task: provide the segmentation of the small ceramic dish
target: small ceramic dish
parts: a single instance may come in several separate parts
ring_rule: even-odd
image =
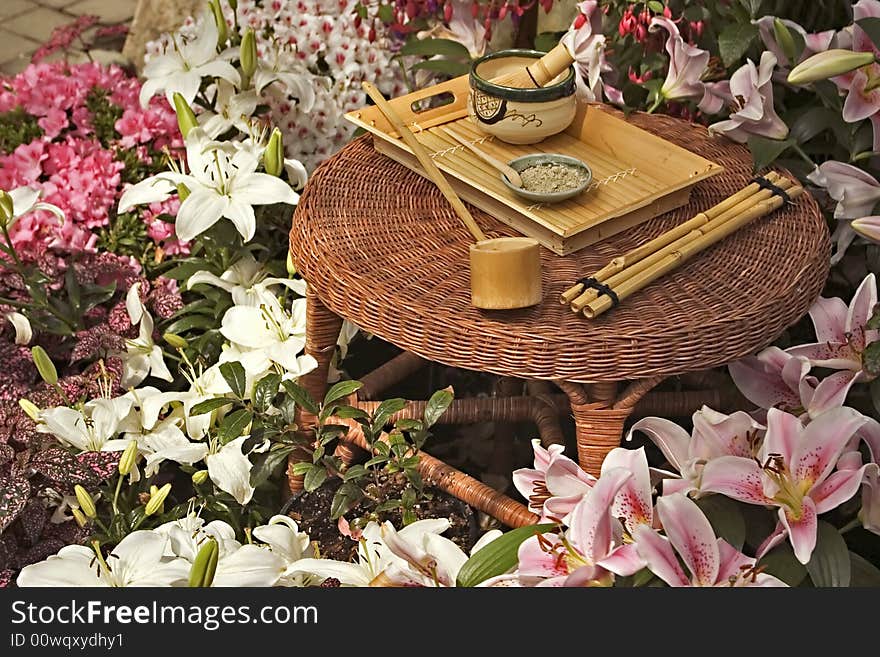
[[[472,65],[469,77],[471,89],[468,100],[468,109],[471,119],[479,129],[511,144],[534,144],[549,136],[565,130],[573,120],[577,110],[575,72],[572,66],[553,81],[541,88],[518,88],[494,84],[493,80],[524,69],[546,53],[529,50],[503,50],[479,58]]]
[[[555,192],[537,192],[515,187],[502,173],[500,177],[502,181],[511,191],[524,198],[537,203],[555,203],[573,198],[588,188],[592,181],[592,170],[587,164],[576,158],[561,154],[539,153],[516,158],[508,162],[509,166],[519,173],[532,166],[544,164],[562,164],[578,168],[584,171],[587,175],[585,182],[578,186],[573,188]]]

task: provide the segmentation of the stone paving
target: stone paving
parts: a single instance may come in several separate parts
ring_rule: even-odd
[[[112,25],[132,20],[138,0],[0,0],[0,74],[14,74],[23,69],[28,63],[33,52],[47,40],[54,28],[73,22],[80,15],[97,15],[101,25]]]

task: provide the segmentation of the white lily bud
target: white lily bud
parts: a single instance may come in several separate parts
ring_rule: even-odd
[[[190,574],[189,583],[189,587],[210,587],[213,581],[216,570],[219,557],[219,547],[216,539],[210,538],[203,545],[194,559]]]
[[[779,18],[774,18],[773,25],[774,35],[777,42],[785,55],[793,63],[797,55],[797,50],[795,42],[790,30]]]
[[[249,81],[255,73],[257,66],[257,51],[254,30],[248,27],[242,38],[240,46],[240,61],[243,77]]]
[[[124,476],[129,474],[134,467],[137,459],[138,451],[138,446],[137,441],[131,440],[119,460],[118,468],[120,475]]]
[[[296,275],[297,271],[296,267],[291,254],[289,250],[287,254],[286,264],[286,268],[288,275],[292,277],[292,276]]]
[[[22,398],[18,402],[20,406],[29,417],[36,422],[40,421],[41,417],[41,410],[35,404],[30,401],[26,399]]]
[[[0,220],[4,225],[10,222],[14,215],[14,206],[12,198],[6,191],[0,190]]]
[[[206,482],[208,478],[209,474],[207,470],[201,470],[194,472],[191,478],[194,484],[200,485]]]
[[[209,0],[209,8],[213,16],[218,29],[218,41],[217,46],[222,49],[228,40],[228,27],[221,7],[220,6],[219,0]]]
[[[188,344],[185,339],[177,335],[172,333],[166,332],[162,336],[166,343],[167,343],[172,347],[176,349],[182,349],[186,348]]]
[[[90,494],[80,485],[76,485],[74,488],[75,495],[82,512],[86,517],[91,519],[96,517],[97,514],[94,502]]]
[[[155,486],[151,486],[151,493],[150,498],[145,507],[145,515],[150,516],[162,511],[164,502],[171,490],[171,484],[168,483],[159,488]]]
[[[76,522],[80,527],[84,528],[88,524],[88,520],[82,512],[77,508],[73,507],[71,510],[73,516]]]
[[[194,128],[199,126],[195,115],[190,105],[178,91],[173,94],[174,107],[177,117],[179,128],[182,136],[185,140],[189,132]]]
[[[47,383],[51,385],[57,385],[58,381],[58,374],[53,362],[44,349],[40,346],[34,346],[31,350],[33,361],[42,379]]]
[[[283,138],[280,130],[276,126],[273,130],[266,148],[263,155],[263,160],[265,172],[273,176],[280,176],[283,170],[284,164],[284,155]]]
[[[787,79],[790,84],[797,85],[803,85],[813,82],[841,75],[874,62],[875,58],[873,52],[854,52],[850,50],[838,49],[831,49],[811,56],[805,60],[791,71]]]

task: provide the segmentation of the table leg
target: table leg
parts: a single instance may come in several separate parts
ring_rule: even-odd
[[[314,370],[300,378],[299,382],[317,402],[322,400],[328,387],[327,380],[329,370],[343,322],[342,318],[329,310],[309,287],[307,292],[306,317],[306,335],[305,354],[312,356],[319,363]],[[291,454],[288,461],[288,479],[291,492],[297,492],[302,489],[302,477],[294,475],[289,471],[292,465],[309,457],[302,452],[297,451]],[[297,423],[305,435],[313,435],[316,420],[315,416],[299,408]]]
[[[618,396],[616,384],[595,384],[588,389],[580,384],[562,381],[556,383],[568,395],[575,424],[579,465],[588,473],[598,476],[606,455],[620,443],[626,421],[632,412],[635,405],[648,391],[662,381],[662,377],[655,377],[633,383]]]

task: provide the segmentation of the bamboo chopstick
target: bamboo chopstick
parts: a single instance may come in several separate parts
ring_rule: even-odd
[[[710,247],[756,219],[771,213],[783,205],[785,199],[775,194],[771,199],[759,202],[735,217],[711,229],[707,226],[694,232],[695,236],[648,267],[634,273],[612,288],[619,302],[623,300],[677,267],[694,255]],[[597,317],[615,305],[609,296],[602,295],[587,304],[583,309],[584,316],[591,319]],[[797,186],[789,188],[787,193],[790,198],[797,198],[803,191],[802,187]]]
[[[465,226],[477,242],[486,241],[485,235],[450,184],[435,164],[422,145],[377,88],[365,80],[361,85],[367,94],[374,101],[381,112],[389,121],[410,148],[429,177],[441,191]]]
[[[729,220],[759,202],[769,199],[773,194],[770,190],[762,188],[755,182],[718,204],[648,242],[615,259],[592,276],[601,283],[613,285],[620,282],[622,273],[628,267],[638,266],[643,269],[653,264],[679,245],[684,240],[689,239],[694,231],[704,227],[709,230],[709,225],[716,227]],[[591,301],[599,295],[598,291],[590,288],[584,289],[583,283],[577,283],[560,295],[560,301],[563,305],[569,303],[573,312],[579,312]],[[791,181],[773,172],[766,176],[769,181],[784,190],[793,185]]]

